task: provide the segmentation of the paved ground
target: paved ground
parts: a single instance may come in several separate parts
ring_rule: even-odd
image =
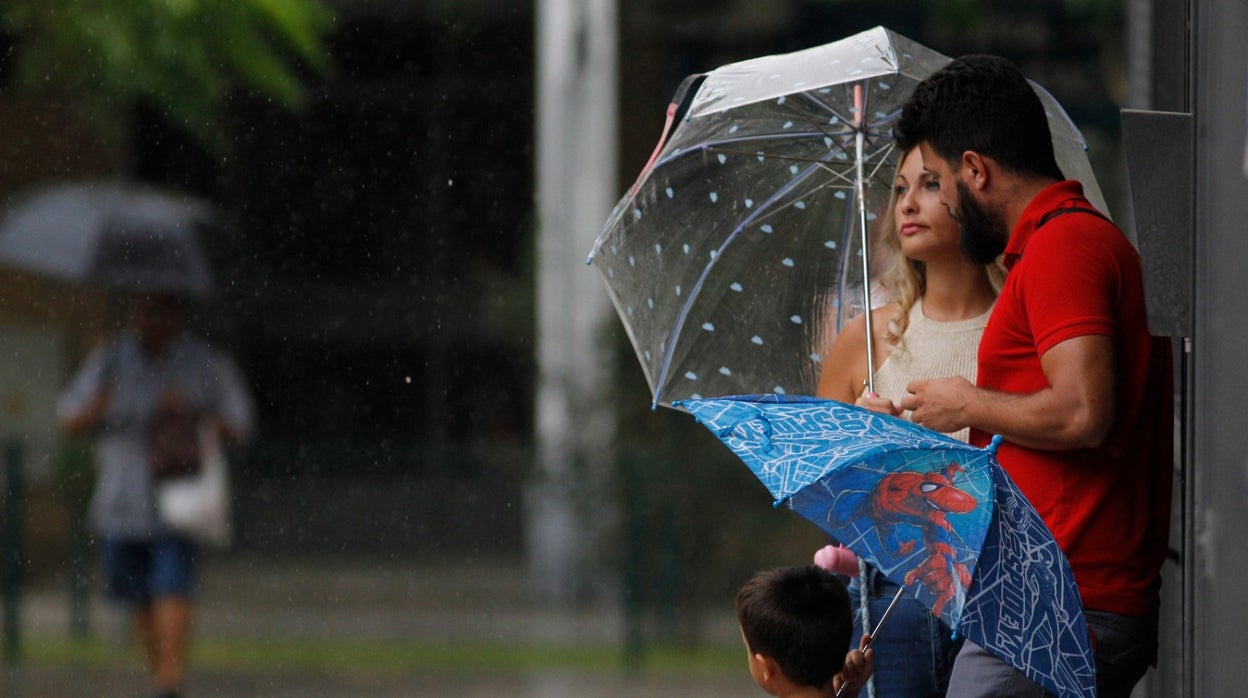
[[[190,696],[345,698],[359,696],[507,696],[559,698],[563,696],[683,696],[754,697],[761,695],[742,666],[722,660],[739,642],[729,606],[699,622],[697,644],[716,659],[692,662],[687,670],[670,664],[625,671],[619,658],[624,630],[621,614],[614,608],[560,609],[535,602],[527,592],[521,569],[504,564],[442,565],[313,560],[305,562],[271,561],[225,556],[207,561],[203,597],[196,624],[197,656],[190,673]],[[22,608],[24,658],[0,673],[0,696],[18,698],[147,696],[139,657],[126,640],[125,622],[113,609],[97,601],[91,606],[92,652],[49,649],[71,647],[66,594],[59,583],[28,590]]]

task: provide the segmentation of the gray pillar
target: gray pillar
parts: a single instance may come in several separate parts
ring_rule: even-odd
[[[1193,616],[1196,629],[1191,655],[1195,664],[1191,696],[1232,696],[1245,694],[1245,649],[1248,645],[1248,601],[1241,582],[1248,578],[1248,550],[1243,541],[1248,527],[1248,445],[1244,401],[1248,388],[1245,349],[1248,345],[1248,293],[1244,293],[1248,257],[1248,174],[1245,170],[1245,148],[1248,141],[1248,43],[1243,32],[1248,26],[1248,4],[1240,0],[1193,0],[1192,111],[1196,119],[1195,288],[1193,355],[1193,470],[1195,482],[1196,567]]]
[[[536,392],[536,458],[533,478],[526,492],[526,548],[534,589],[545,598],[561,602],[593,590],[602,568],[595,556],[602,529],[612,520],[606,483],[612,461],[613,419],[610,354],[600,338],[611,317],[609,301],[598,275],[584,263],[591,246],[620,192],[616,188],[617,100],[617,24],[615,0],[539,0],[537,22],[538,83],[537,116],[537,272],[538,384]]]

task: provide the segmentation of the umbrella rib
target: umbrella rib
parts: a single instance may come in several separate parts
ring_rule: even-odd
[[[746,227],[759,218],[766,211],[771,215],[770,205],[815,171],[823,168],[818,163],[809,167],[800,175],[796,176],[784,186],[774,192],[738,224],[715,251],[710,261],[699,276],[675,320],[671,337],[665,350],[658,377],[655,382],[656,387],[653,402],[654,406],[659,403],[673,355],[685,325],[693,303],[698,297],[711,269],[716,265],[724,252],[737,238]]]
[[[673,151],[670,155],[660,160],[651,171],[653,171],[681,157],[695,153],[708,151],[755,156],[762,154],[766,157],[778,159],[791,159],[801,161],[799,158],[756,151],[735,150],[724,146],[728,144],[737,144],[761,141],[801,141],[803,136],[821,140],[829,135],[821,131],[819,132],[799,132],[756,134],[731,138],[725,138],[706,142]]]

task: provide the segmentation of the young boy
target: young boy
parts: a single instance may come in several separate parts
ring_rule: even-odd
[[[836,696],[843,683],[850,683],[841,696],[856,696],[871,674],[870,636],[864,636],[862,647],[867,649],[848,651],[853,621],[847,590],[834,574],[812,565],[773,569],[760,572],[742,587],[736,599],[737,615],[748,654],[751,674],[758,685],[769,694],[783,698],[819,698]]]

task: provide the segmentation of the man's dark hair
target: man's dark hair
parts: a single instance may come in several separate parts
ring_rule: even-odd
[[[1019,176],[1062,180],[1064,176],[1056,163],[1051,136],[1043,106],[1033,87],[1012,63],[1001,57],[989,55],[968,55],[954,60],[921,82],[906,102],[896,129],[896,142],[900,152],[904,152],[924,141],[942,158],[951,163],[959,160],[965,151],[974,151],[995,160],[1002,168]]]
[[[735,601],[738,619],[751,654],[762,654],[773,659],[788,679],[795,684],[817,687],[825,686],[842,668],[851,638],[852,613],[847,591],[835,575],[821,568],[812,565],[772,569],[758,573],[742,587]]]

